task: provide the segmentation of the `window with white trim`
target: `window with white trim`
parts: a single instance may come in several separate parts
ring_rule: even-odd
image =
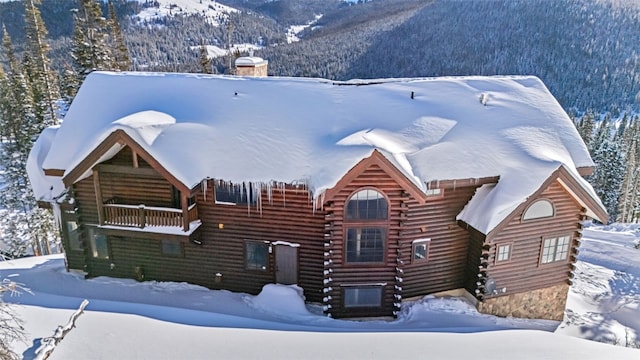
[[[370,307],[380,307],[382,303],[382,286],[365,286],[357,287],[346,287],[343,292],[344,296],[344,307],[347,308]]]
[[[348,263],[377,263],[384,262],[387,235],[388,231],[388,216],[389,208],[387,199],[379,191],[372,189],[363,189],[354,193],[345,204],[345,261]]]
[[[496,252],[496,262],[501,262],[510,260],[511,256],[511,244],[504,244],[502,245],[498,245]]]
[[[570,246],[571,240],[571,236],[564,236],[558,237],[546,238],[543,240],[541,262],[543,264],[566,260],[568,257]]]
[[[525,211],[522,217],[522,220],[531,220],[535,219],[553,217],[554,215],[554,208],[552,203],[547,200],[542,199],[536,201],[529,206]]]
[[[419,239],[413,241],[412,246],[412,262],[426,262],[428,259],[429,251],[430,239]]]

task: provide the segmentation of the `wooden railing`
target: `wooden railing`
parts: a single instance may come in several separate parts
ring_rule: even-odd
[[[191,205],[188,209],[187,218],[187,222],[185,225],[183,214],[181,209],[158,207],[150,207],[142,205],[135,205],[117,204],[110,201],[103,205],[104,213],[104,223],[110,225],[145,228],[147,226],[172,226],[188,228],[188,224],[193,221],[198,220],[198,214],[196,204]]]

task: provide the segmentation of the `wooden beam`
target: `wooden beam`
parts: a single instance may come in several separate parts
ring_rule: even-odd
[[[104,212],[103,199],[101,191],[99,176],[99,171],[94,169],[93,172],[93,178],[94,188],[98,213],[99,222],[100,226],[104,225]]]
[[[181,206],[182,210],[183,226],[183,231],[187,232],[188,231],[190,226],[189,217],[188,204],[188,200],[186,192],[182,191],[180,192],[181,196]]]
[[[43,169],[45,175],[47,176],[51,176],[62,177],[64,174],[65,170],[63,169]]]
[[[132,157],[133,167],[135,168],[139,168],[138,158],[137,153],[136,151],[132,149]]]

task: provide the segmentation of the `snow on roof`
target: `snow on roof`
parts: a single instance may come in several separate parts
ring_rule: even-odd
[[[478,213],[466,208],[460,218],[481,231],[489,231],[530,195],[563,163],[569,169],[593,166],[589,153],[570,119],[540,80],[531,76],[422,78],[410,79],[356,80],[338,83],[323,79],[266,77],[259,78],[188,74],[94,72],[88,76],[76,97],[41,167],[70,171],[115,129],[123,129],[181,182],[191,188],[207,177],[236,182],[304,182],[317,194],[333,186],[352,167],[377,148],[411,180],[425,190],[425,182],[500,176],[500,181],[493,189],[491,212]],[[582,185],[593,195],[593,190],[582,180]],[[40,198],[48,193],[35,190]]]
[[[267,60],[265,60],[259,57],[250,56],[246,56],[244,57],[240,57],[235,60],[235,65],[238,66],[254,66],[263,64],[267,64]]]

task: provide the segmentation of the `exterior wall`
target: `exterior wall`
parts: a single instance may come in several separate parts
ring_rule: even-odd
[[[421,205],[414,201],[409,202],[408,218],[402,231],[401,249],[402,259],[404,264],[403,297],[410,297],[464,287],[465,275],[469,242],[469,233],[457,224],[456,217],[473,195],[477,186],[467,186],[454,188],[442,189],[443,196],[428,197],[426,204]],[[413,260],[412,247],[413,240],[429,237],[428,260]]]
[[[260,64],[262,65],[252,66],[236,66],[236,75],[241,76],[246,76],[265,77],[268,75],[267,72],[267,64]]]
[[[124,229],[120,230],[96,229],[100,233],[108,235],[110,259],[93,259],[88,250],[88,228],[96,228],[98,217],[92,177],[79,181],[74,186],[75,197],[84,231],[86,253],[84,263],[76,262],[70,268],[82,269],[86,263],[89,276],[105,276],[136,278],[136,266],[144,270],[145,280],[184,281],[205,286],[214,289],[225,289],[241,292],[258,293],[264,285],[275,281],[275,265],[273,251],[269,255],[269,266],[265,271],[245,270],[245,240],[274,242],[279,241],[299,244],[299,265],[298,284],[304,288],[307,300],[321,302],[324,214],[313,209],[312,200],[308,191],[300,187],[273,188],[270,194],[263,189],[261,206],[215,204],[213,181],[209,181],[205,191],[197,195],[196,202],[202,223],[197,233],[191,236],[171,236]],[[181,240],[182,256],[161,255],[161,242],[164,238]],[[158,179],[138,178],[141,187],[137,190],[146,196],[155,196],[166,193],[152,186]],[[118,177],[114,177],[112,186],[124,189],[135,183],[129,179],[124,183],[117,181]],[[105,175],[100,174],[101,184]],[[222,274],[217,281],[216,274]],[[200,244],[193,242],[194,237]]]
[[[313,209],[313,202],[308,191],[302,187],[288,185],[284,188],[273,188],[270,194],[264,189],[261,193],[262,203],[261,207],[242,205],[232,205],[216,204],[214,200],[214,185],[211,180],[207,186],[206,199],[203,192],[197,196],[198,212],[202,221],[202,251],[206,253],[200,266],[204,266],[211,281],[216,273],[222,273],[222,283],[209,282],[203,285],[213,288],[219,288],[257,294],[264,285],[275,281],[275,273],[274,252],[270,252],[270,263],[267,271],[257,271],[245,270],[245,240],[274,242],[282,241],[298,245],[299,277],[298,285],[304,289],[306,300],[319,303],[322,298],[322,275],[324,220],[324,212]]]
[[[494,297],[477,304],[480,312],[504,317],[531,318],[546,319],[562,321],[563,320],[569,286],[568,284],[559,284],[554,286],[502,296]]]
[[[564,286],[568,284],[575,260],[583,215],[582,209],[556,180],[536,198],[531,200],[545,199],[551,201],[555,210],[554,217],[529,220],[522,220],[522,216],[525,210],[516,213],[506,226],[498,234],[487,237],[484,248],[489,250],[485,253],[486,261],[486,275],[495,281],[495,293],[483,293],[482,299],[488,304],[500,304],[503,300],[492,300],[496,298],[504,298],[504,295],[527,294],[538,289],[546,289],[556,286]],[[550,262],[545,264],[541,263],[542,245],[545,238],[570,235],[570,249],[566,260]],[[502,244],[511,244],[511,256],[509,260],[502,262],[496,262],[496,249]],[[555,299],[558,308],[563,307],[566,299],[566,291],[560,291]],[[519,299],[526,301],[533,295],[507,297],[512,304]],[[526,317],[536,317],[537,310],[532,309],[532,315]]]

